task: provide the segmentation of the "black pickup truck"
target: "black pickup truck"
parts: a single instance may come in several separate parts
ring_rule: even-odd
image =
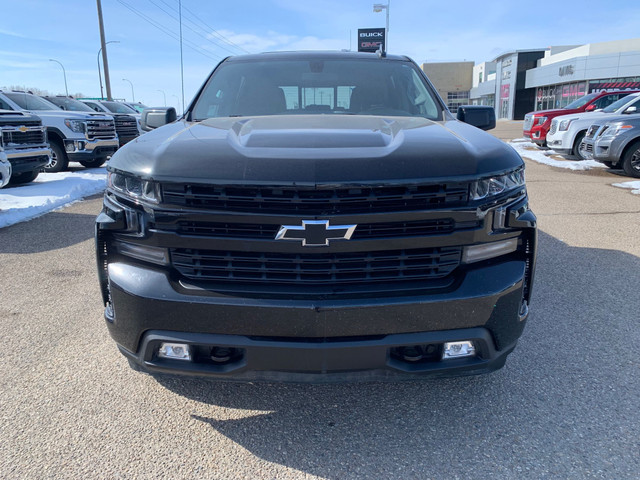
[[[523,331],[530,301],[536,253],[536,218],[529,208],[522,158],[509,146],[481,130],[496,126],[492,107],[461,107],[456,121],[416,63],[403,56],[341,52],[289,52],[230,57],[218,64],[180,120],[172,108],[144,110],[141,125],[150,132],[117,151],[108,165],[108,186],[96,227],[98,271],[108,330],[133,368],[147,372],[208,376],[221,379],[325,382],[482,373],[501,368]]]

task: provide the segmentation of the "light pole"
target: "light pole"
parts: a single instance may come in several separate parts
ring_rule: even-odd
[[[135,103],[134,89],[133,84],[130,80],[123,78],[122,81],[125,81],[130,83],[132,92],[132,102]]]
[[[104,98],[103,89],[102,77],[100,63],[100,55],[102,51],[102,47],[101,47],[98,52],[97,59],[100,86],[101,98],[102,99]],[[120,41],[109,41],[104,44],[106,45],[112,43],[120,43]]]
[[[58,61],[53,59],[49,59],[49,61],[52,61],[57,63],[62,67],[65,85],[66,96],[68,97],[69,95],[67,85],[66,72],[64,67],[62,63]]]
[[[166,93],[162,90],[156,90],[162,93],[163,94],[164,102],[164,107],[166,107]]]
[[[389,25],[389,12],[390,0],[387,0],[387,4],[373,4],[373,12],[381,12],[383,9],[386,10],[386,18],[385,39],[385,43],[382,50],[387,53],[388,49],[388,45]]]

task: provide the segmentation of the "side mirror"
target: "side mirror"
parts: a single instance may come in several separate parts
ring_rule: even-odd
[[[167,124],[176,121],[177,117],[176,111],[174,107],[155,107],[143,109],[141,116],[141,126],[144,131],[149,131]]]
[[[494,108],[489,106],[467,105],[463,105],[458,108],[457,115],[458,120],[469,124],[483,130],[489,130],[495,128],[496,122],[495,112]]]
[[[631,106],[626,109],[625,109],[623,113],[626,114],[633,114],[637,113],[637,107],[635,106]]]
[[[594,104],[590,104],[592,105],[588,105],[585,109],[585,112],[590,112],[596,110],[596,105]]]

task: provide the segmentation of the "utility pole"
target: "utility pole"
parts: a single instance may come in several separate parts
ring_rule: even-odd
[[[182,15],[181,0],[178,1],[179,11],[179,19],[180,41],[180,52],[181,74],[182,98],[182,104],[184,107],[184,84],[183,61],[183,48],[182,25]]]
[[[103,60],[104,75],[105,79],[105,84],[107,96],[107,100],[112,100],[110,81],[108,65],[106,44],[104,31],[102,11],[101,4],[101,0],[96,0],[97,2],[98,17],[101,40],[101,45]]]

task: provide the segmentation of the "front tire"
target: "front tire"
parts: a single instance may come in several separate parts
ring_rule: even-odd
[[[627,175],[636,178],[640,178],[640,142],[636,142],[629,148],[623,157],[622,166],[624,170]]]
[[[107,158],[105,157],[99,157],[92,160],[85,160],[78,162],[82,165],[87,168],[96,168],[101,166],[106,162]]]
[[[68,163],[68,158],[65,151],[59,143],[52,142],[50,145],[52,152],[52,158],[50,163],[44,167],[44,171],[48,173],[55,173],[60,172],[66,170]]]
[[[19,185],[29,183],[36,179],[39,175],[39,171],[33,171],[29,172],[26,172],[18,174],[13,174],[10,179],[9,184],[12,185]]]
[[[586,132],[580,132],[577,136],[574,143],[573,150],[573,155],[579,160],[584,160],[588,159],[581,153],[580,146],[586,134]]]

